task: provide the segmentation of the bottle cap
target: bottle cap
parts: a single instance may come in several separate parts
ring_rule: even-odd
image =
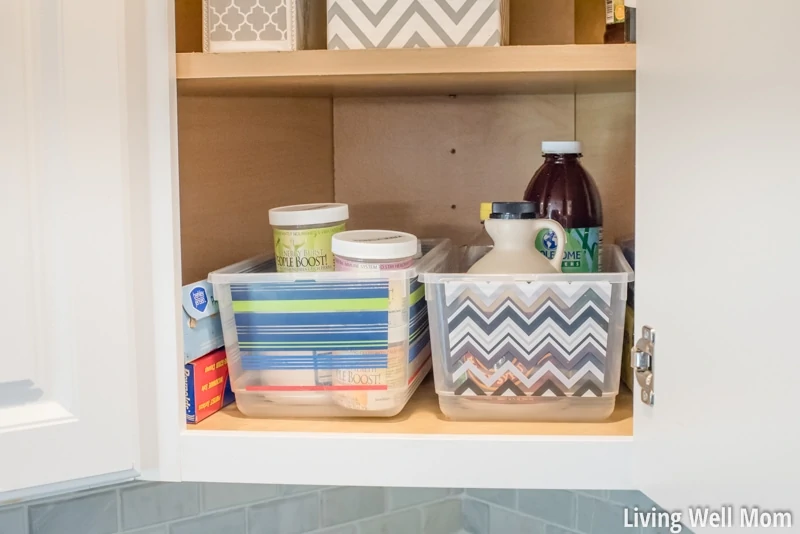
[[[582,154],[582,144],[578,141],[543,141],[541,147],[543,154]]]
[[[331,250],[336,255],[350,258],[376,260],[394,260],[414,257],[418,251],[418,238],[411,234],[402,232],[382,230],[356,230],[337,233],[332,237]]]
[[[493,202],[491,213],[489,217],[491,219],[532,219],[536,218],[536,205],[532,202],[523,201],[521,202]]]
[[[480,221],[482,222],[489,218],[489,217],[492,212],[492,202],[482,202],[480,205]]]
[[[343,203],[317,203],[313,204],[309,204],[293,205],[269,209],[269,221],[272,226],[302,226],[322,224],[346,221],[349,216],[348,205]]]

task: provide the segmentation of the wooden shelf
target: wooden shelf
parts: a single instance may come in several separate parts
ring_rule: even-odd
[[[393,418],[305,419],[261,419],[244,417],[233,404],[198,424],[186,426],[192,431],[299,432],[378,434],[448,435],[554,436],[632,436],[633,427],[632,410],[632,399],[630,391],[623,387],[617,399],[615,411],[607,421],[591,423],[568,423],[562,422],[540,423],[508,422],[460,422],[446,420],[440,411],[432,377],[423,383],[402,412]]]
[[[455,422],[444,419],[439,410],[432,380],[427,379],[400,415],[387,419],[245,419],[232,405],[197,425],[189,425],[181,435],[181,478],[188,481],[266,483],[291,484],[438,487],[634,489],[631,457],[633,450],[632,394],[625,388],[617,398],[616,410],[607,421],[592,423]]]
[[[290,52],[264,52],[216,54],[186,53],[177,54],[177,74],[179,90],[182,94],[209,95],[339,96],[382,95],[513,94],[540,94],[570,92],[603,92],[631,90],[635,85],[636,45],[548,45],[475,48],[365,50],[313,50]]]

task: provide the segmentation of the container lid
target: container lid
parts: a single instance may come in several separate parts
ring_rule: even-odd
[[[536,205],[532,202],[523,201],[519,202],[493,202],[491,206],[491,213],[489,216],[490,219],[532,219],[536,218]]]
[[[543,141],[541,147],[543,154],[582,154],[582,145],[580,141]]]
[[[271,225],[278,226],[295,226],[314,225],[344,221],[348,220],[349,214],[348,205],[343,203],[317,203],[313,204],[307,204],[293,205],[269,209],[269,221]]]
[[[408,233],[383,230],[357,230],[337,233],[332,238],[332,252],[336,255],[352,258],[376,260],[393,260],[414,257],[418,252],[417,237]]]

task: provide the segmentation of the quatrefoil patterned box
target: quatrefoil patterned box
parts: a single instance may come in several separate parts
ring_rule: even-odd
[[[306,48],[305,43],[308,11],[307,0],[203,0],[203,52],[290,51]]]

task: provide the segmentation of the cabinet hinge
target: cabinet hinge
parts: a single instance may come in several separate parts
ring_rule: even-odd
[[[637,341],[636,345],[631,351],[631,363],[635,373],[637,381],[641,389],[641,400],[646,404],[652,406],[655,398],[654,389],[654,380],[653,365],[655,338],[655,330],[649,326],[643,326],[642,331],[642,337]]]

